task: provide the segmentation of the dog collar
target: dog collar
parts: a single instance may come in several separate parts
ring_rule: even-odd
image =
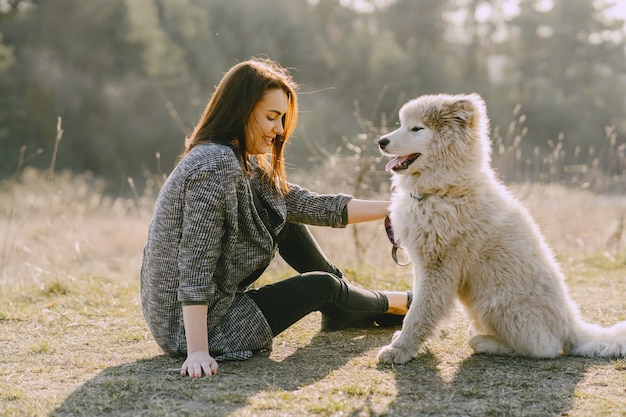
[[[411,198],[416,200],[417,202],[421,202],[425,197],[425,195],[423,194],[418,194],[416,195],[410,192],[409,194]]]

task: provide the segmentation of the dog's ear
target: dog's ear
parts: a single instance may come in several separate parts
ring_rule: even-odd
[[[467,122],[471,120],[474,113],[474,106],[472,101],[467,99],[461,99],[453,102],[450,109],[452,114],[454,114],[458,121]]]
[[[484,115],[486,111],[486,107],[484,101],[481,96],[475,93],[473,93],[468,95],[458,96],[456,100],[450,107],[458,121],[472,125]]]

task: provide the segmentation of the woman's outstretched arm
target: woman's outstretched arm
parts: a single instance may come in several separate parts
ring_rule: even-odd
[[[352,199],[347,203],[348,217],[348,224],[352,224],[382,219],[388,214],[389,207],[390,201],[363,200],[359,199]]]

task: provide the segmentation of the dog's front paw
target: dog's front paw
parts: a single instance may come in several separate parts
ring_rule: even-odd
[[[414,358],[416,355],[403,348],[396,347],[391,344],[381,348],[377,355],[377,360],[382,363],[394,364],[402,364],[407,362]]]

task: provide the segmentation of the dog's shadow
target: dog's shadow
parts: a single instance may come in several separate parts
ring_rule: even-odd
[[[583,377],[587,368],[594,365],[610,363],[608,359],[592,359],[569,357],[546,360],[479,354],[468,356],[451,374],[444,378],[441,370],[442,365],[435,356],[429,353],[422,353],[414,360],[406,364],[394,367],[398,396],[388,408],[389,415],[423,416],[430,415],[501,416],[525,416],[568,415],[568,411],[572,409],[576,387]],[[407,404],[410,404],[411,410],[407,411]]]

